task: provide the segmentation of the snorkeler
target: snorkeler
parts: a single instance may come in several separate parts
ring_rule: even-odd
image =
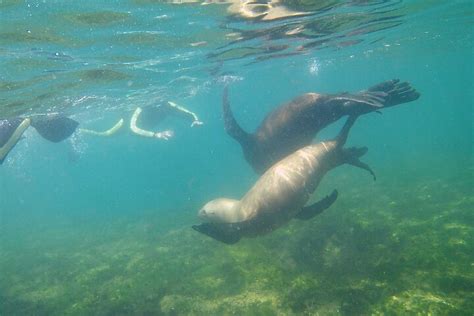
[[[171,130],[166,130],[159,132],[150,131],[154,126],[170,115],[178,116],[191,121],[191,127],[203,125],[203,122],[199,120],[198,116],[193,112],[173,102],[169,101],[168,102],[155,106],[148,106],[143,108],[139,107],[136,108],[131,118],[129,127],[132,132],[137,135],[146,137],[157,138],[167,140],[172,137],[175,133]],[[77,130],[82,133],[98,136],[111,136],[117,133],[123,127],[124,120],[120,119],[113,127],[105,131],[101,132],[93,130],[81,128]],[[137,125],[139,125],[144,126],[145,130]]]
[[[168,101],[168,102],[155,106],[149,106],[144,108],[138,107],[135,110],[130,121],[130,129],[133,133],[141,136],[157,138],[167,140],[172,137],[175,133],[171,130],[167,130],[159,132],[155,132],[148,130],[150,129],[169,115],[173,115],[191,120],[191,127],[203,125],[203,122],[199,120],[198,116],[193,112],[172,102]],[[138,123],[148,129],[146,130],[138,127],[137,123]]]
[[[73,134],[79,124],[78,122],[55,112],[54,114],[45,114],[33,115],[29,117],[17,117],[6,119],[0,119],[0,164],[2,164],[5,159],[17,143],[21,140],[22,136],[29,126],[33,126],[41,136],[49,141],[57,143],[67,138]]]

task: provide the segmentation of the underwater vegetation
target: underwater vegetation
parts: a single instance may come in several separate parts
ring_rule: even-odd
[[[118,80],[124,80],[130,78],[130,76],[124,73],[119,72],[115,70],[107,69],[88,69],[90,70],[86,70],[77,72],[78,76],[83,80],[96,82],[95,81],[103,82],[106,82]]]
[[[79,25],[90,26],[106,26],[112,24],[126,21],[130,15],[129,13],[118,12],[108,11],[101,12],[76,13],[64,15],[64,18],[74,23]]]
[[[255,239],[244,239],[238,245],[228,246],[194,232],[189,226],[195,222],[195,209],[166,211],[153,209],[147,213],[117,216],[101,214],[99,210],[70,217],[59,216],[48,221],[34,217],[11,219],[5,218],[0,241],[0,267],[0,315],[7,315],[232,315],[471,315],[474,309],[473,236],[473,169],[441,178],[426,174],[421,176],[414,170],[406,170],[415,174],[409,182],[401,176],[393,183],[385,173],[379,185],[364,186],[364,180],[353,180],[341,189],[342,196],[331,209],[309,222],[293,222],[269,235]],[[344,176],[335,176],[324,185],[329,188],[348,179]]]
[[[30,30],[26,30],[22,27],[19,26],[17,29],[10,29],[6,30],[4,29],[0,31],[0,44],[5,45],[9,45],[23,43],[45,43],[60,44],[67,44],[68,40],[54,33],[55,32],[48,28]]]

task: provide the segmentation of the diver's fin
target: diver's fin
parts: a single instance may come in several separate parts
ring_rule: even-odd
[[[303,208],[295,217],[296,218],[302,220],[308,220],[321,213],[332,205],[336,200],[338,195],[338,191],[337,190],[333,190],[331,194],[323,198],[317,202],[309,206]]]
[[[230,225],[222,224],[204,223],[199,225],[193,225],[192,228],[197,231],[226,244],[235,244],[242,238],[236,229],[232,229]]]
[[[0,165],[3,163],[8,154],[17,143],[21,139],[23,134],[30,125],[31,121],[27,118],[14,118],[12,119],[0,120]]]
[[[235,139],[243,146],[247,145],[250,139],[250,135],[242,129],[235,119],[231,109],[230,104],[228,98],[228,87],[227,85],[224,87],[222,104],[223,112],[223,117],[224,121],[225,129],[228,135]]]
[[[37,131],[42,137],[52,142],[58,142],[62,141],[66,139],[73,134],[79,124],[78,122],[74,120],[59,114],[47,114],[34,116],[33,115],[31,124]]]

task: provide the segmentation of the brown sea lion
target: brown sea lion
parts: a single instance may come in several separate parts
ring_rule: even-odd
[[[228,99],[227,86],[224,90],[223,101],[223,113],[226,132],[241,144],[245,158],[257,173],[261,174],[276,162],[299,149],[310,144],[317,133],[323,128],[347,115],[359,115],[419,99],[420,94],[411,87],[409,83],[395,79],[381,83],[363,91],[354,94],[340,93],[335,95],[311,93],[304,94],[281,106],[269,113],[254,133],[248,133],[241,128],[233,116]]]
[[[338,136],[334,139],[307,146],[286,157],[267,170],[241,200],[237,200],[222,198],[208,202],[199,212],[199,216],[205,223],[193,226],[194,229],[209,236],[225,243],[232,244],[237,242],[243,237],[253,237],[267,233],[281,226],[294,218],[306,220],[312,218],[330,206],[335,201],[338,191],[334,191],[331,195],[308,207],[304,207],[326,173],[337,166],[347,163],[367,170],[376,178],[369,166],[358,159],[367,152],[367,148],[343,148],[349,131],[355,120],[355,116],[350,116]]]

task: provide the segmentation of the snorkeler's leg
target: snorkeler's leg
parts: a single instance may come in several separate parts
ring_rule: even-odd
[[[166,140],[173,136],[173,131],[171,130],[166,130],[162,132],[155,132],[149,131],[142,129],[137,126],[137,122],[143,110],[139,107],[137,107],[132,116],[130,123],[130,130],[137,135],[147,137],[158,138]]]
[[[8,154],[12,149],[18,142],[23,134],[30,125],[32,121],[28,118],[24,119],[20,118],[8,120],[0,120],[0,164],[2,164]]]
[[[203,125],[203,122],[199,120],[197,114],[183,107],[178,105],[173,102],[169,101],[166,103],[166,107],[167,105],[171,111],[173,111],[178,114],[184,114],[184,115],[192,120],[191,127]]]
[[[93,130],[79,128],[78,131],[82,133],[99,136],[111,136],[115,134],[122,128],[124,122],[125,121],[121,118],[113,127],[105,131],[101,132]]]

